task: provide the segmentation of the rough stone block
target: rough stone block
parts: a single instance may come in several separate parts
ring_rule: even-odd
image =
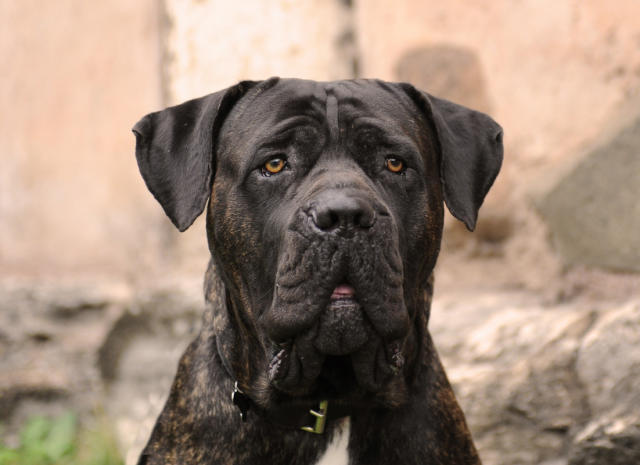
[[[570,173],[560,179],[550,191],[539,201],[539,208],[549,227],[554,245],[567,263],[592,266],[624,271],[640,271],[640,114],[633,122],[615,134],[606,142],[586,155]]]

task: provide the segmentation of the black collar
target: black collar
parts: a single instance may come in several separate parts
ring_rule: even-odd
[[[301,406],[282,407],[273,412],[261,408],[252,401],[250,397],[239,388],[236,379],[231,396],[232,403],[239,409],[241,420],[246,422],[249,410],[253,410],[257,415],[278,426],[293,429],[300,429],[307,432],[318,434],[323,434],[326,423],[340,419],[351,415],[353,409],[340,403],[333,403],[328,400],[322,400],[318,403]],[[230,365],[218,348],[218,355],[226,372],[234,379]]]
[[[233,403],[240,411],[240,415],[243,422],[247,420],[247,414],[249,410],[254,410],[258,415],[279,426],[289,428],[300,429],[307,432],[317,434],[323,434],[326,423],[332,421],[349,416],[352,409],[338,404],[332,405],[329,400],[321,400],[317,405],[311,405],[307,408],[298,406],[279,409],[275,412],[267,411],[258,408],[254,403],[245,393],[240,390],[236,380],[231,397]]]

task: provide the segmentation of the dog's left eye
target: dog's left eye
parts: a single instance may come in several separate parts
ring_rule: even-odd
[[[286,159],[278,157],[274,157],[265,163],[262,168],[262,174],[266,176],[271,176],[269,175],[280,173],[286,166]]]
[[[398,174],[403,172],[405,168],[404,162],[401,160],[396,158],[390,157],[386,159],[385,164],[386,168],[393,173],[398,173]]]

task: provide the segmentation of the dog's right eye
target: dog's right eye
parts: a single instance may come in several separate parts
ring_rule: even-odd
[[[274,174],[280,173],[286,166],[286,159],[278,157],[274,157],[265,163],[262,168],[262,174],[265,176],[270,176]]]
[[[405,169],[405,166],[403,161],[397,158],[390,157],[386,159],[385,164],[386,167],[390,172],[398,174],[402,173]]]

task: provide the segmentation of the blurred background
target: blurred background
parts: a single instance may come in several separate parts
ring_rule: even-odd
[[[505,164],[483,207],[476,233],[467,233],[459,223],[447,217],[443,249],[438,267],[431,329],[485,464],[640,464],[640,117],[640,4],[635,0],[451,0],[447,2],[408,0],[286,0],[233,2],[221,0],[0,1],[0,464],[20,463],[30,441],[55,443],[55,430],[71,438],[37,463],[56,463],[85,446],[73,441],[108,443],[99,464],[118,463],[117,454],[133,464],[167,395],[179,355],[198,329],[202,307],[202,277],[208,257],[202,218],[183,235],[175,231],[143,184],[135,163],[132,125],[146,113],[227,87],[242,79],[263,79],[274,75],[325,80],[366,77],[409,82],[433,94],[491,114],[505,129]]]

